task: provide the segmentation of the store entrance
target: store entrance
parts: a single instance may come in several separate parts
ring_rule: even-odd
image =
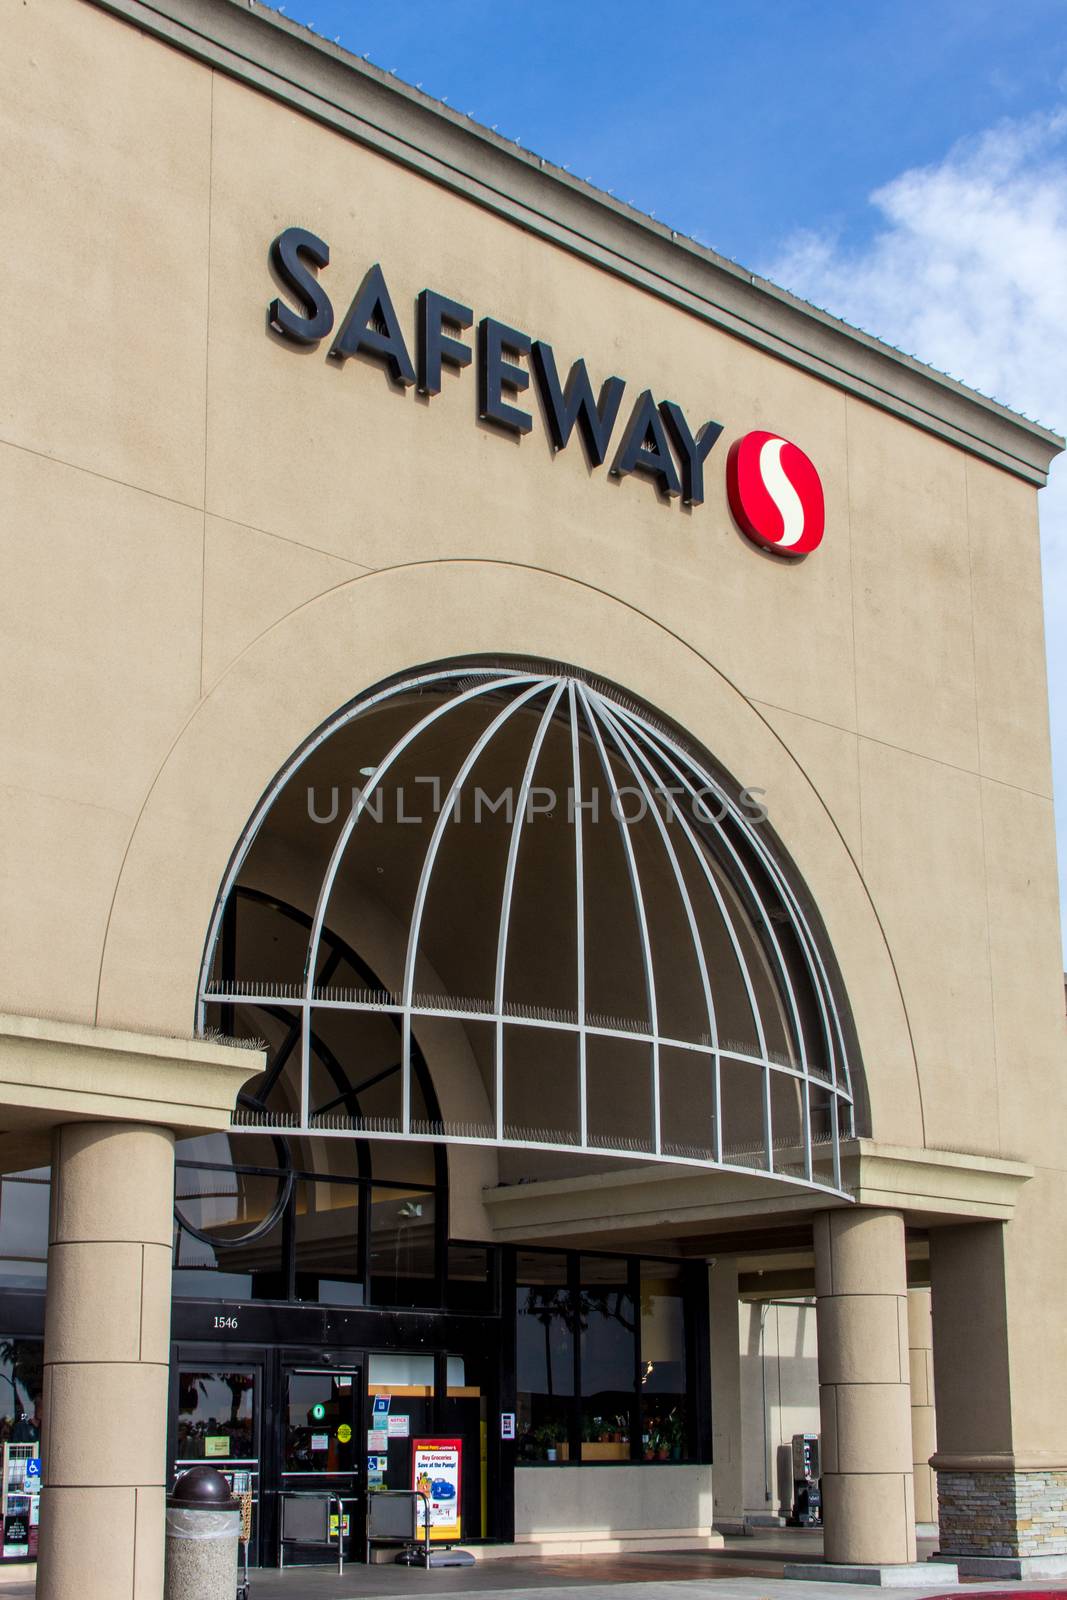
[[[460,1539],[468,1543],[490,1537],[490,1499],[488,1492],[489,1359],[427,1352],[247,1346],[183,1342],[175,1346],[172,1371],[172,1476],[206,1461],[225,1475],[236,1491],[252,1493],[251,1565],[277,1566],[281,1547],[282,1503],[286,1496],[330,1495],[331,1548],[286,1542],[284,1565],[325,1565],[335,1561],[340,1527],[347,1561],[364,1559],[367,1495],[379,1489],[411,1489],[414,1443],[444,1437],[458,1442],[462,1466],[459,1513]]]
[[[366,1485],[365,1364],[360,1354],[293,1353],[275,1349],[181,1345],[176,1348],[172,1376],[172,1476],[203,1462],[216,1466],[236,1492],[252,1494],[252,1536],[248,1558],[253,1566],[278,1564],[283,1496],[329,1495],[332,1547],[287,1545],[285,1563],[312,1565],[336,1560],[339,1518],[342,1526],[346,1561],[362,1558]]]
[[[356,1559],[364,1547],[363,1522],[365,1485],[362,1468],[365,1457],[362,1423],[364,1397],[362,1364],[347,1363],[345,1371],[285,1365],[281,1372],[280,1467],[277,1483],[280,1518],[282,1501],[296,1498],[330,1496],[328,1528],[335,1555],[339,1538],[347,1560]],[[333,1557],[321,1547],[286,1543],[286,1563],[314,1564]]]

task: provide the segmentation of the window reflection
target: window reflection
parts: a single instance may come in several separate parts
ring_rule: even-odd
[[[0,1288],[42,1290],[46,1284],[47,1262],[50,1167],[44,1167],[4,1176],[0,1182]]]
[[[517,1265],[517,1430],[519,1460],[557,1462],[570,1460],[570,1398],[574,1393],[574,1309],[568,1281],[568,1258],[564,1253],[520,1252]]]
[[[182,1369],[179,1375],[178,1420],[178,1458],[182,1461],[214,1460],[249,1461],[255,1457],[255,1422],[256,1376],[254,1368],[219,1371]]]
[[[369,1255],[371,1298],[375,1305],[414,1306],[436,1305],[440,1298],[436,1274],[436,1210],[434,1192],[427,1190],[375,1186],[371,1192],[370,1236]]]
[[[296,1299],[357,1306],[363,1303],[363,1287],[359,1263],[359,1191],[357,1185],[337,1182],[320,1182],[300,1177],[295,1186],[293,1217]]]
[[[668,1262],[641,1261],[641,1424],[643,1457],[647,1460],[688,1460],[688,1421],[686,1393],[684,1280],[681,1267]]]
[[[516,1255],[517,1427],[518,1459],[528,1463],[679,1461],[689,1459],[689,1415],[686,1398],[686,1281],[681,1263],[531,1250]]]
[[[41,1432],[43,1379],[43,1341],[2,1335],[0,1339],[0,1443],[31,1443],[39,1441]]]
[[[586,1461],[628,1460],[636,1382],[636,1316],[627,1260],[582,1256],[580,1297],[582,1428],[581,1460]]]

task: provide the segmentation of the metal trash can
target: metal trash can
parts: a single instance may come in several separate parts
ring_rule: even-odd
[[[224,1477],[212,1466],[203,1465],[192,1468],[180,1476],[167,1500],[164,1600],[234,1600],[238,1581],[238,1548],[241,1530],[241,1506]]]

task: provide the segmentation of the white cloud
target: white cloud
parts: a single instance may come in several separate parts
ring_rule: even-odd
[[[1056,114],[1003,123],[953,148],[940,163],[907,171],[869,197],[881,220],[868,242],[852,247],[833,235],[797,234],[761,270],[784,287],[1062,433],[1067,425],[1067,110]],[[1055,782],[1058,804],[1061,905],[1067,907],[1067,460],[1059,459],[1040,501]]]

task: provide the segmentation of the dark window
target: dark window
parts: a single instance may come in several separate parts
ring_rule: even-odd
[[[575,1386],[574,1308],[568,1273],[568,1257],[562,1253],[520,1252],[517,1263],[517,1430],[519,1460],[557,1462],[571,1459],[571,1424]]]
[[[39,1442],[41,1429],[41,1402],[43,1387],[43,1341],[1,1335],[0,1343],[0,1438],[15,1443]]]
[[[636,1318],[629,1263],[624,1259],[597,1256],[580,1258],[580,1285],[581,1460],[586,1461],[629,1460],[636,1381]]]
[[[47,1263],[50,1169],[46,1167],[4,1176],[0,1184],[0,1287],[12,1289],[43,1289],[46,1283]]]
[[[449,1243],[447,1255],[447,1271],[446,1304],[452,1310],[492,1312],[495,1308],[495,1294],[492,1273],[492,1251],[486,1246],[462,1243]]]
[[[372,1304],[391,1306],[432,1306],[439,1303],[440,1297],[436,1273],[436,1209],[434,1191],[404,1187],[386,1187],[375,1185],[371,1191],[369,1270]]]
[[[255,976],[252,992],[208,1006],[205,1020],[228,1035],[256,1041],[265,1048],[265,1068],[239,1093],[233,1129],[178,1142],[174,1294],[193,1298],[290,1300],[344,1306],[443,1307],[446,1297],[447,1166],[443,1150],[428,1140],[359,1138],[361,1126],[399,1130],[403,1029],[399,1012],[317,1008],[302,1057],[299,1012],[263,991],[288,984],[305,963],[311,918],[300,909],[247,886],[238,886],[227,908],[216,976],[224,988]],[[339,993],[385,993],[375,974],[348,944],[327,927],[322,929],[316,982]],[[424,1132],[440,1125],[440,1111],[425,1062],[415,1040],[411,1041],[411,1124]],[[310,1075],[312,1117],[348,1137],[319,1137],[316,1131],[289,1131],[305,1066]],[[456,1308],[485,1309],[490,1277],[475,1261],[467,1278],[472,1294]]]
[[[642,1448],[645,1460],[687,1460],[688,1421],[686,1405],[685,1316],[682,1269],[671,1262],[641,1261],[640,1270],[641,1373],[640,1378]]]
[[[293,1209],[293,1239],[296,1296],[298,1300],[335,1304],[360,1305],[364,1299],[362,1276],[359,1261],[359,1186],[354,1183],[315,1180],[302,1177],[295,1182]]]
[[[179,1162],[176,1171],[175,1205],[179,1224],[175,1235],[173,1289],[176,1296],[246,1300],[286,1298],[287,1280],[284,1270],[282,1213],[288,1201],[289,1177],[281,1172],[255,1172],[241,1167],[199,1166]]]
[[[587,1463],[684,1461],[690,1458],[690,1415],[687,1400],[686,1341],[695,1335],[700,1312],[682,1265],[678,1262],[533,1250],[516,1254],[516,1367],[518,1459],[526,1463]]]

